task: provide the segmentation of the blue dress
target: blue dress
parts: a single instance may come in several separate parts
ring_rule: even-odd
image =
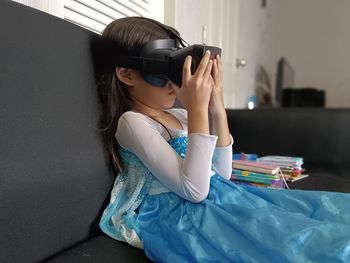
[[[157,262],[260,262],[350,262],[350,194],[320,191],[280,190],[238,185],[217,175],[211,176],[210,189],[207,199],[199,203],[193,203],[185,200],[174,193],[164,190],[158,180],[138,161],[137,168],[129,169],[128,174],[141,170],[142,185],[136,192],[127,187],[119,187],[101,219],[100,226],[105,233],[119,240],[123,240],[137,247],[142,247],[149,258]],[[187,142],[186,137],[178,137],[168,142],[183,158],[186,152]],[[130,160],[138,160],[132,153],[123,152],[124,160],[130,165]],[[119,183],[118,177],[114,189]]]

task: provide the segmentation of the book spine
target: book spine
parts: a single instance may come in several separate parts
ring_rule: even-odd
[[[270,169],[268,169],[260,167],[250,166],[248,167],[244,165],[241,165],[237,163],[233,163],[233,168],[243,170],[248,170],[252,172],[261,173],[270,174],[271,176],[272,172]]]
[[[231,177],[231,179],[240,180],[251,182],[261,183],[270,185],[275,183],[281,181],[281,179],[272,179],[264,178],[249,176],[244,176],[237,174],[232,174]]]
[[[263,160],[258,160],[255,162],[263,164],[269,165],[286,166],[284,167],[293,166],[300,166],[304,163],[302,161],[300,162],[296,162],[280,161]]]
[[[280,177],[276,175],[267,174],[263,173],[250,172],[250,171],[234,169],[233,168],[232,173],[237,174],[243,176],[248,176],[259,177],[269,179],[279,179]]]

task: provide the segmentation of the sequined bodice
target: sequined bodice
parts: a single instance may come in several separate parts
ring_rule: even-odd
[[[187,149],[188,141],[188,137],[186,136],[182,137],[180,137],[174,138],[168,141],[168,142],[175,151],[180,155],[182,159],[184,159]]]

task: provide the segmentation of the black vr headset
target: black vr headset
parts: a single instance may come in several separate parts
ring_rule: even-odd
[[[154,86],[160,87],[164,87],[169,80],[173,81],[176,84],[181,88],[182,80],[183,65],[187,56],[192,56],[191,73],[193,74],[196,70],[202,58],[207,50],[210,50],[211,54],[211,59],[214,59],[217,54],[221,55],[221,49],[217,47],[202,45],[192,45],[181,48],[176,46],[176,39],[160,39],[158,40],[151,41],[144,46],[139,57],[137,56],[130,56],[118,54],[114,54],[113,59],[115,66],[119,66],[129,68],[136,69],[140,71],[145,81]]]

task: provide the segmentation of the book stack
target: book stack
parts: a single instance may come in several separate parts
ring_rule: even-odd
[[[299,157],[282,156],[272,155],[267,155],[269,156],[265,156],[258,158],[257,158],[256,162],[261,164],[270,165],[274,165],[280,167],[283,176],[286,180],[287,181],[291,181],[291,182],[299,180],[308,177],[309,175],[302,173],[306,170],[302,168],[303,160],[303,158]]]
[[[233,160],[232,163],[233,170],[232,171],[231,180],[237,183],[241,184],[245,184],[264,187],[277,188],[284,188],[285,184],[279,173],[280,171],[278,166],[274,165],[259,163],[255,161],[239,160]]]

